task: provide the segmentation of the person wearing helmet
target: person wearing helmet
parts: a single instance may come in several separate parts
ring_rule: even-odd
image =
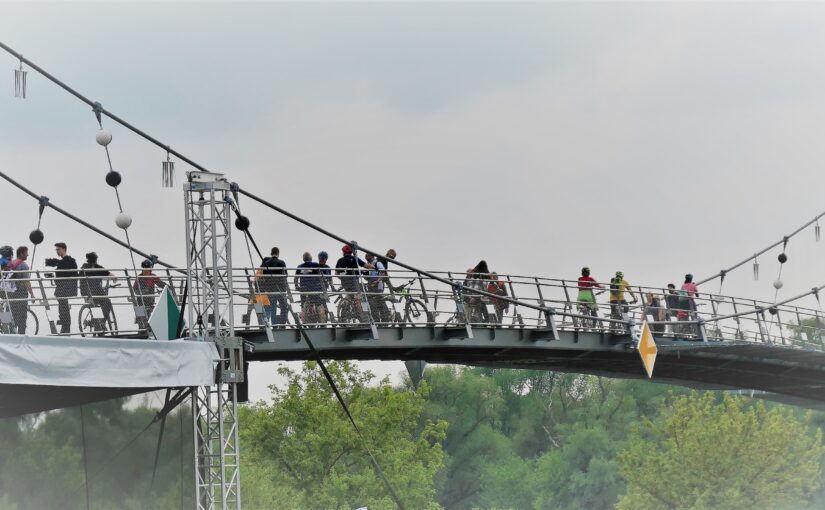
[[[331,268],[327,263],[329,257],[327,251],[320,251],[318,254],[318,262],[321,274],[323,275],[322,281],[323,283],[323,287],[325,291],[332,287],[332,283]]]
[[[630,284],[624,278],[623,272],[617,271],[610,282],[609,301],[611,305],[611,311],[612,317],[622,319],[628,314],[629,310],[628,302],[625,298],[625,292],[631,297],[632,303],[636,303],[637,299],[630,289]]]
[[[13,260],[14,256],[14,249],[10,246],[7,245],[0,247],[0,270],[5,269],[6,266]]]
[[[167,285],[152,271],[153,263],[151,260],[147,259],[141,262],[141,272],[136,279],[133,287],[136,297],[136,305],[144,307],[145,315],[136,317],[136,321],[140,329],[148,329],[148,319],[151,315],[155,306],[155,293]]]
[[[597,314],[597,306],[593,288],[602,288],[602,286],[596,282],[596,280],[590,276],[590,267],[583,267],[581,271],[581,275],[578,279],[578,290],[577,301],[587,310],[590,315],[595,317]]]
[[[337,260],[336,267],[336,271],[342,286],[347,293],[356,293],[358,289],[357,269],[365,265],[364,261],[354,256],[352,248],[349,244],[345,244],[342,248],[342,257]]]

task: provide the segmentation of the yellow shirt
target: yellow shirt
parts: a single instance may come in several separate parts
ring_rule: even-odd
[[[623,279],[618,282],[618,290],[610,290],[610,301],[623,301],[625,292],[630,286],[629,282]],[[615,281],[611,281],[611,289],[617,285]]]

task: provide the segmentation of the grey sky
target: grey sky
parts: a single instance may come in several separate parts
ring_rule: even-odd
[[[664,285],[690,271],[701,277],[739,260],[825,210],[822,137],[825,120],[825,4],[594,3],[512,4],[46,4],[0,3],[0,39],[115,112],[202,163],[283,206],[373,248],[396,248],[401,259],[432,269],[462,270],[485,257],[494,271],[575,278],[584,264],[601,280],[621,268],[633,284]],[[60,204],[114,231],[115,198],[103,181],[106,157],[94,141],[96,126],[90,109],[31,72],[27,101],[13,99],[11,56],[0,56],[0,124],[0,168]],[[115,140],[110,147],[115,166],[124,174],[123,195],[126,210],[134,214],[133,242],[172,261],[184,261],[181,192],[159,189],[161,152],[108,121]],[[337,253],[340,246],[244,202],[253,221],[253,232],[264,245],[279,245],[288,263],[296,265],[303,250]],[[825,243],[815,244],[812,232],[790,242],[782,295],[788,296],[825,282]],[[65,239],[76,256],[95,248],[106,266],[126,265],[126,254],[48,212],[43,224],[48,243]],[[36,223],[36,203],[1,185],[6,215],[1,243],[19,244]],[[753,283],[749,267],[729,277],[724,292],[770,299],[777,266],[774,254],[762,260],[763,279]],[[398,370],[399,364],[383,364],[379,370]]]

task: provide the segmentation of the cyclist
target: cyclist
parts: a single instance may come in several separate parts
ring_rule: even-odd
[[[384,288],[384,280],[386,277],[386,270],[381,260],[369,253],[365,256],[366,260],[365,268],[369,270],[366,277],[366,287],[368,300],[374,321],[379,322],[390,322],[391,315],[383,296]]]
[[[365,265],[364,261],[355,257],[352,252],[352,248],[349,244],[345,244],[342,248],[342,257],[337,260],[336,267],[336,273],[344,290],[349,293],[358,293],[358,273],[357,269]]]
[[[345,244],[342,248],[342,257],[337,260],[336,267],[336,273],[340,281],[342,288],[346,294],[345,299],[352,299],[355,306],[355,310],[359,317],[362,315],[362,310],[358,276],[359,272],[359,268],[365,265],[364,261],[354,256],[352,248],[349,244]]]
[[[637,298],[630,290],[630,284],[624,278],[623,272],[617,271],[610,282],[610,287],[609,300],[611,307],[612,318],[620,319],[624,317],[629,311],[628,303],[625,299],[625,293],[629,294],[634,304],[637,302]]]
[[[301,301],[301,318],[303,322],[314,323],[319,323],[321,316],[319,312],[324,303],[322,292],[322,284],[319,263],[312,261],[312,256],[308,251],[303,254],[303,263],[297,266],[296,273],[294,280],[294,287],[302,294]],[[326,317],[325,313],[322,317]]]
[[[586,311],[588,315],[595,317],[597,316],[597,306],[593,288],[603,288],[595,279],[590,276],[591,271],[589,267],[583,267],[581,271],[581,275],[578,279],[578,291],[577,300],[580,306]]]
[[[94,252],[90,252],[86,254],[86,261],[81,267],[81,274],[83,277],[80,281],[80,287],[81,295],[89,299],[90,303],[101,308],[107,322],[111,321],[113,310],[111,300],[107,297],[108,293],[108,288],[104,288],[103,281],[106,277],[110,277],[113,275],[102,266],[97,263],[98,259],[98,255]]]
[[[332,279],[330,266],[327,264],[328,258],[328,254],[325,250],[318,253],[318,266],[320,269],[320,273],[323,275],[322,280],[324,290],[331,288],[333,284]]]
[[[14,257],[14,249],[10,246],[7,245],[0,247],[0,270],[5,269],[7,265],[11,262]]]

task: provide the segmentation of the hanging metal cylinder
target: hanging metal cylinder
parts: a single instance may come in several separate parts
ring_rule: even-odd
[[[815,241],[818,242],[820,241],[821,235],[820,226],[817,220],[817,222],[814,228],[815,237]]]
[[[174,187],[174,162],[171,161],[169,152],[167,152],[167,157],[166,161],[162,162],[162,187],[169,188]]]
[[[754,280],[758,280],[759,278],[759,266],[758,259],[754,258],[753,268],[753,272]]]
[[[15,97],[17,98],[26,99],[26,78],[27,72],[23,68],[23,63],[21,59],[19,69],[14,69],[15,79]]]

